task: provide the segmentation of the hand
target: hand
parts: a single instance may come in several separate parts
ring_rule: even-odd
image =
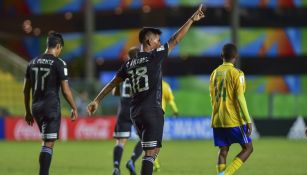
[[[93,101],[88,105],[87,109],[88,113],[90,116],[94,113],[95,113],[95,112],[98,107],[98,102],[97,101]]]
[[[75,121],[78,117],[78,113],[76,109],[72,109],[71,112],[71,121]]]
[[[174,119],[175,117],[176,119],[179,115],[178,112],[173,112]]]
[[[191,19],[194,23],[194,21],[198,21],[203,18],[205,17],[203,9],[202,10],[203,5],[201,4],[195,13],[191,16]]]
[[[252,130],[252,123],[248,123],[247,125],[247,129],[246,132],[247,136],[251,136]]]
[[[34,120],[34,119],[31,113],[26,113],[25,118],[26,121],[29,126],[33,126]]]

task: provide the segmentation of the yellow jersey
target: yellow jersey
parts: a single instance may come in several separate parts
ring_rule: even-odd
[[[177,107],[174,101],[174,96],[171,89],[169,84],[163,80],[162,81],[162,108],[165,113],[166,108],[166,104],[170,104],[171,107],[173,112],[175,113],[179,112],[178,111]]]
[[[235,68],[232,63],[225,62],[213,71],[210,77],[210,88],[209,86],[211,100],[212,110],[212,116],[211,126],[214,128],[223,128],[236,127],[245,124],[245,121],[242,113],[238,99],[238,95],[244,94],[245,90],[245,82],[244,73],[240,70]]]

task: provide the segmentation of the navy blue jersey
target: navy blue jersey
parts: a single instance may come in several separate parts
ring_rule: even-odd
[[[120,85],[120,100],[119,113],[125,113],[126,116],[126,113],[129,117],[130,119],[130,106],[132,94],[132,88],[128,78],[126,78]]]
[[[131,108],[132,116],[140,112],[148,111],[153,110],[157,108],[161,109],[162,84],[162,62],[168,55],[168,44],[166,43],[160,47],[150,52],[139,52],[136,57],[128,60],[124,63],[117,73],[117,77],[118,76],[125,80],[127,77],[131,83],[132,91],[132,95]]]
[[[32,108],[38,108],[45,107],[51,109],[59,110],[60,104],[59,94],[60,84],[62,80],[68,80],[68,72],[66,64],[64,61],[50,54],[44,54],[34,59],[28,64],[26,74],[26,78],[30,80],[32,87]]]

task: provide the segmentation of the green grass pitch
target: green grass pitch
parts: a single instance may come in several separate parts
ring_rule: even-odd
[[[266,138],[254,141],[254,152],[250,158],[235,175],[307,175],[307,140],[295,141],[278,138]],[[112,158],[114,141],[68,141],[66,142],[57,142],[54,150],[54,154],[50,172],[51,175],[112,175]],[[164,141],[159,157],[161,165],[161,171],[154,174],[159,175],[215,175],[215,165],[217,152],[217,148],[213,147],[212,141]],[[0,141],[0,175],[34,175],[38,174],[38,156],[40,149],[40,142],[16,142]],[[136,141],[129,141],[124,150],[121,170],[123,175],[130,175],[124,166],[130,155]],[[230,151],[228,162],[237,154],[240,148],[238,145],[233,145]],[[141,160],[138,160],[136,165],[139,172]]]

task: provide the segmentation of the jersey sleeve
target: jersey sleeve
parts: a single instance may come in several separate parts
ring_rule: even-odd
[[[166,57],[167,59],[169,49],[168,47],[168,43],[164,43],[166,44],[162,45],[158,48],[154,50],[155,57],[157,57],[159,61],[163,61]]]
[[[245,77],[243,72],[239,72],[235,78],[236,91],[236,95],[238,96],[242,94],[244,94],[245,90]]]
[[[62,82],[62,80],[67,80],[68,78],[68,71],[66,62],[60,59],[59,60],[61,61],[57,61],[56,68],[57,74],[59,78]]]
[[[122,65],[118,71],[117,70],[116,76],[117,76],[123,79],[124,80],[128,77],[127,72],[126,66],[127,62],[126,62],[123,64]]]

